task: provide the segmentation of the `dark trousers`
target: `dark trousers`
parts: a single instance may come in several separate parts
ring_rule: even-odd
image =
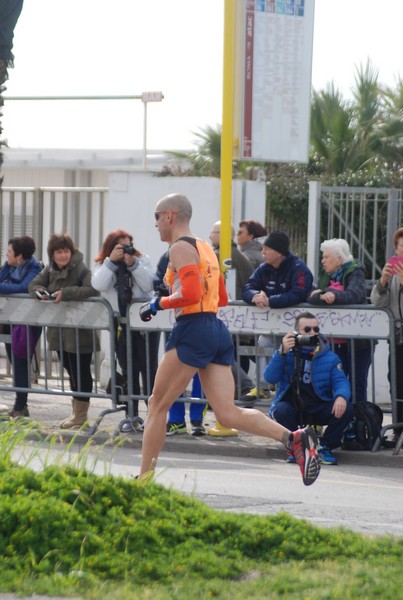
[[[28,361],[25,357],[24,359],[18,358],[12,354],[11,344],[5,344],[6,352],[9,360],[12,366],[13,384],[15,387],[30,388],[31,366],[31,361]],[[28,392],[16,392],[16,396],[14,406],[14,410],[22,411],[27,404]]]
[[[396,403],[397,413],[397,422],[403,422],[403,345],[395,344],[396,368],[396,397],[402,401]],[[388,379],[390,383],[390,357],[389,359],[389,366]]]
[[[70,387],[73,392],[84,392],[91,393],[93,386],[93,380],[91,372],[91,367],[92,353],[83,353],[77,354],[64,351],[63,352],[57,351],[57,354],[62,365],[69,375]],[[76,397],[73,395],[76,399],[89,402],[89,398],[81,397]]]
[[[327,445],[331,450],[340,446],[344,430],[352,419],[353,408],[351,402],[347,402],[346,412],[340,418],[336,418],[332,413],[333,401],[325,401],[318,399],[314,403],[310,403],[304,406],[302,412],[302,418],[304,424],[327,426],[324,434],[322,438],[322,443]],[[292,431],[296,430],[300,424],[300,412],[297,410],[296,405],[292,398],[292,393],[289,393],[278,403],[273,412],[273,417],[275,421]]]
[[[334,352],[340,357],[344,371],[349,378],[351,384],[353,395],[353,399],[356,402],[363,402],[367,401],[367,388],[368,374],[371,363],[371,348],[370,346],[362,348],[354,348],[354,362],[355,368],[354,387],[353,384],[352,352],[350,342],[338,344],[334,344]]]
[[[141,391],[140,376],[144,395],[151,395],[158,366],[158,355],[160,339],[160,332],[148,332],[149,354],[147,358],[147,346],[145,333],[138,331],[131,331],[131,341],[132,359],[131,363],[132,389],[128,389],[128,394],[139,395]],[[122,327],[118,333],[116,344],[116,353],[119,365],[122,371],[123,376],[128,380],[127,350],[126,339],[126,328]],[[133,412],[134,416],[138,416],[138,401],[133,401]],[[147,374],[147,363],[149,366],[149,371]]]

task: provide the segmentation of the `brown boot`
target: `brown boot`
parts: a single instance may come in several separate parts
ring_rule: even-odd
[[[71,411],[71,415],[69,415],[69,417],[65,419],[60,423],[60,427],[63,428],[63,426],[66,421],[70,421],[74,416],[74,398],[71,399],[71,404],[72,408]]]
[[[73,410],[73,414],[68,418],[63,421],[59,426],[63,429],[77,429],[81,427],[86,423],[89,407],[89,402],[76,399],[72,399]]]

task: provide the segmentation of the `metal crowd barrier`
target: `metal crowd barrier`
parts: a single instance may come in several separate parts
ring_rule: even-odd
[[[57,304],[40,302],[26,295],[0,296],[0,324],[10,325],[17,324],[36,325],[43,328],[40,344],[44,357],[44,370],[35,385],[28,388],[20,388],[0,383],[0,391],[22,391],[32,393],[59,395],[71,395],[71,391],[65,383],[63,369],[61,369],[61,385],[56,389],[51,386],[52,379],[49,375],[49,354],[45,332],[46,327],[73,328],[76,332],[77,344],[79,329],[93,330],[94,352],[97,332],[109,331],[109,351],[111,359],[111,392],[107,393],[99,387],[98,362],[94,360],[94,388],[91,393],[75,392],[74,396],[107,398],[111,399],[111,407],[101,412],[89,434],[95,433],[103,417],[109,413],[125,410],[129,424],[136,421],[132,410],[133,401],[147,399],[146,394],[133,394],[133,385],[129,368],[127,395],[119,395],[117,387],[117,367],[115,357],[115,330],[117,321],[124,323],[129,331],[138,330],[145,335],[147,352],[149,347],[148,334],[154,331],[161,332],[161,352],[164,345],[165,335],[170,332],[174,324],[174,311],[161,311],[151,321],[144,323],[139,316],[139,309],[143,302],[137,301],[130,305],[125,319],[117,319],[109,303],[100,297],[81,302],[64,302]],[[218,317],[225,323],[234,337],[237,350],[238,364],[242,355],[246,354],[256,359],[263,353],[267,358],[271,351],[258,348],[257,339],[261,334],[281,337],[291,330],[296,316],[307,309],[316,316],[323,334],[330,338],[367,339],[374,341],[385,340],[390,344],[391,356],[390,366],[391,376],[390,388],[392,413],[392,423],[382,429],[381,437],[389,428],[403,426],[397,422],[397,403],[403,400],[396,397],[395,327],[392,313],[387,309],[382,309],[369,305],[359,305],[323,307],[315,307],[305,304],[283,309],[262,309],[239,302],[235,302],[219,309]],[[374,360],[371,373],[372,399],[375,399],[375,383]],[[129,334],[126,339],[128,362],[132,357],[131,338]],[[254,343],[251,347],[243,345],[244,336],[253,338]],[[202,402],[206,399],[184,398],[181,401]],[[147,378],[150,382],[149,360],[147,361]],[[0,341],[9,342],[9,337],[0,336]],[[375,451],[380,447],[381,439],[374,446]]]
[[[304,304],[282,309],[262,309],[239,302],[232,302],[228,306],[219,308],[218,317],[224,321],[235,340],[237,350],[238,364],[241,356],[246,355],[256,360],[263,355],[268,359],[273,351],[272,349],[258,348],[257,341],[260,335],[274,336],[276,340],[292,330],[295,319],[301,312],[308,311],[315,315],[319,323],[321,331],[329,340],[340,338],[351,339],[353,346],[356,339],[367,339],[371,341],[372,352],[370,390],[373,401],[375,402],[375,369],[374,360],[375,342],[382,340],[389,342],[391,351],[390,366],[391,379],[390,387],[392,423],[382,428],[380,436],[372,451],[379,449],[382,438],[388,429],[403,427],[403,423],[397,423],[397,403],[403,400],[396,397],[396,389],[395,332],[394,317],[390,310],[376,307],[372,305],[359,305],[320,307]],[[128,309],[128,322],[130,328],[145,331],[159,331],[167,333],[172,329],[174,322],[173,311],[160,311],[150,322],[143,323],[138,315],[141,302],[133,302]],[[241,339],[246,336],[253,336],[254,343],[250,346],[244,346]],[[187,398],[182,401],[198,401],[192,398]],[[354,379],[354,358],[352,367]],[[260,377],[257,371],[256,378]]]
[[[39,351],[38,363],[43,367],[36,377],[35,385],[32,384],[31,364],[28,360],[29,375],[27,380],[31,382],[30,387],[18,387],[13,384],[7,385],[0,380],[0,391],[26,392],[31,394],[72,396],[72,394],[63,365],[58,362],[60,369],[58,376],[59,384],[55,386],[54,379],[51,372],[52,368],[52,354],[48,347],[46,328],[50,327],[58,329],[61,337],[61,329],[74,329],[76,337],[76,350],[79,355],[79,330],[84,329],[92,331],[93,361],[93,374],[94,384],[92,392],[74,392],[75,397],[90,398],[88,397],[110,398],[112,406],[102,414],[101,418],[107,413],[123,410],[127,407],[118,404],[116,380],[116,369],[111,369],[111,390],[109,394],[100,388],[99,381],[98,363],[96,359],[96,345],[98,332],[104,330],[110,332],[114,330],[114,314],[109,302],[99,297],[91,298],[85,301],[71,301],[58,304],[41,302],[23,294],[16,294],[11,296],[0,296],[0,325],[5,325],[10,327],[14,325],[27,325],[43,327],[42,332],[38,345]],[[115,356],[115,335],[109,335],[109,350],[111,357]],[[0,341],[10,343],[12,337],[8,334],[2,334]],[[92,432],[94,433],[99,423],[100,418]],[[78,386],[81,383],[79,376]]]

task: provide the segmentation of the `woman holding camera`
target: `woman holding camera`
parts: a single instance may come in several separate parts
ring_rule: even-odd
[[[0,269],[0,294],[6,295],[27,293],[29,284],[34,277],[41,271],[42,267],[38,261],[33,255],[35,251],[35,242],[31,237],[27,236],[11,238],[8,242],[7,260]],[[14,385],[21,388],[29,388],[31,368],[31,363],[27,356],[23,357],[16,356],[12,348],[12,344],[6,343],[5,345],[8,358],[12,366]],[[29,416],[27,401],[28,396],[27,392],[16,392],[14,406],[9,414],[12,418],[25,417]],[[34,339],[39,339],[41,328],[33,327]],[[9,326],[2,327],[4,333],[9,333]],[[30,352],[32,358],[35,348],[31,347]]]
[[[84,262],[82,253],[75,245],[69,234],[53,234],[49,240],[47,248],[49,263],[32,281],[29,286],[29,291],[32,296],[43,301],[51,301],[57,304],[63,301],[80,301],[99,294],[91,285],[91,272]],[[90,397],[74,397],[74,392],[83,392],[88,394],[92,393],[93,381],[91,370],[91,364],[93,352],[99,349],[99,341],[95,337],[95,345],[92,330],[80,329],[78,333],[78,343],[79,353],[77,353],[77,331],[73,328],[64,328],[48,327],[47,336],[49,350],[56,351],[63,368],[67,371],[73,393],[72,404],[72,414],[60,424],[62,429],[73,429],[81,427],[87,420]]]
[[[149,299],[153,297],[153,281],[155,274],[150,257],[142,253],[133,246],[133,235],[122,229],[112,231],[108,234],[96,259],[96,265],[92,278],[92,284],[94,288],[101,292],[120,316],[125,317],[127,309],[133,299]],[[149,332],[149,357],[147,357],[146,338],[144,332],[138,331],[131,331],[132,362],[131,366],[133,389],[128,391],[135,395],[140,395],[140,373],[142,380],[143,393],[147,396],[151,394],[158,365],[158,353],[160,336],[160,332]],[[117,327],[116,338],[116,354],[124,379],[127,380],[126,329],[124,325]],[[133,402],[134,416],[138,416],[138,402]],[[149,373],[147,378],[147,361],[149,366]]]

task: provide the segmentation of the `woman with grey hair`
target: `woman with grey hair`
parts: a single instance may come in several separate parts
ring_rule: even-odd
[[[319,278],[318,286],[310,294],[306,302],[312,305],[334,305],[367,304],[366,294],[365,275],[363,267],[353,258],[349,245],[345,239],[334,238],[324,241],[321,245],[323,271]],[[334,343],[334,351],[340,356],[344,370],[354,384],[353,389],[353,399],[357,402],[363,402],[367,400],[367,385],[368,373],[371,362],[371,345],[369,340],[356,339],[352,345],[352,340],[335,338]],[[352,378],[352,355],[354,351],[355,376]]]

